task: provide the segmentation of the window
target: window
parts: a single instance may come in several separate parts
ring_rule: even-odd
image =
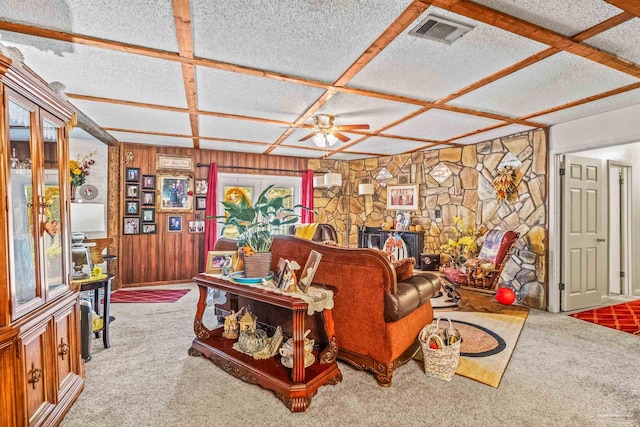
[[[255,175],[218,173],[218,207],[217,211],[221,216],[224,212],[224,207],[221,201],[232,201],[238,203],[244,195],[250,203],[254,203],[258,196],[270,185],[274,185],[266,196],[270,198],[289,195],[293,196],[285,201],[285,206],[289,208],[301,204],[301,195],[302,177],[277,176]],[[228,228],[222,236],[232,238],[237,237],[237,231]],[[297,209],[297,214],[300,214],[299,209]]]

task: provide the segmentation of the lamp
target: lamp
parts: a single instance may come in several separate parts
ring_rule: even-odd
[[[334,135],[330,133],[326,133],[321,130],[316,133],[312,139],[312,141],[317,147],[322,148],[326,148],[330,147],[334,145],[338,142],[338,138],[334,136]]]
[[[333,173],[330,168],[327,173],[324,174],[324,186],[330,188],[334,186],[341,186],[342,184],[342,175],[339,173]]]
[[[359,185],[359,195],[370,195],[374,194],[374,186],[369,177],[365,177],[367,178],[362,178]]]
[[[76,203],[71,203],[71,219],[72,245],[71,249],[74,272],[73,273],[73,279],[83,279],[89,277],[89,274],[83,272],[84,265],[87,265],[90,273],[93,268],[89,248],[82,243],[85,237],[85,232],[105,232],[105,225],[104,204]]]

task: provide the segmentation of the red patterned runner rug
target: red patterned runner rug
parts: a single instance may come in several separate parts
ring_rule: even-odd
[[[175,290],[169,289],[159,289],[157,290],[119,290],[111,294],[111,303],[172,303],[177,301],[189,291],[189,289],[179,289]]]
[[[586,321],[614,329],[640,336],[640,300],[585,311],[572,314],[570,316]]]

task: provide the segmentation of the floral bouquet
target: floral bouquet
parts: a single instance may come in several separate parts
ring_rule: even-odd
[[[478,230],[474,227],[468,227],[463,224],[462,219],[458,217],[453,218],[454,223],[450,228],[454,235],[454,238],[450,238],[446,244],[442,245],[440,249],[451,256],[451,260],[454,264],[461,265],[465,263],[467,259],[476,254],[478,250],[476,239],[479,234]]]
[[[81,158],[78,154],[75,160],[71,160],[69,165],[70,169],[71,185],[75,187],[78,187],[84,184],[87,176],[90,174],[89,169],[95,162],[91,157],[97,154],[97,150]]]

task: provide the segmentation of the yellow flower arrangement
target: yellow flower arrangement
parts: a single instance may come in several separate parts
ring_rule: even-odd
[[[454,217],[453,222],[455,223],[449,228],[453,233],[455,237],[448,239],[447,243],[441,246],[442,251],[450,255],[453,262],[459,264],[463,264],[466,260],[468,255],[474,255],[478,250],[476,239],[479,234],[478,230],[474,227],[464,225],[462,219],[458,217]]]
[[[83,185],[85,182],[86,178],[90,173],[89,168],[96,162],[90,158],[97,154],[97,151],[95,151],[81,158],[78,155],[75,160],[70,160],[69,165],[71,181],[71,185],[77,187]]]

